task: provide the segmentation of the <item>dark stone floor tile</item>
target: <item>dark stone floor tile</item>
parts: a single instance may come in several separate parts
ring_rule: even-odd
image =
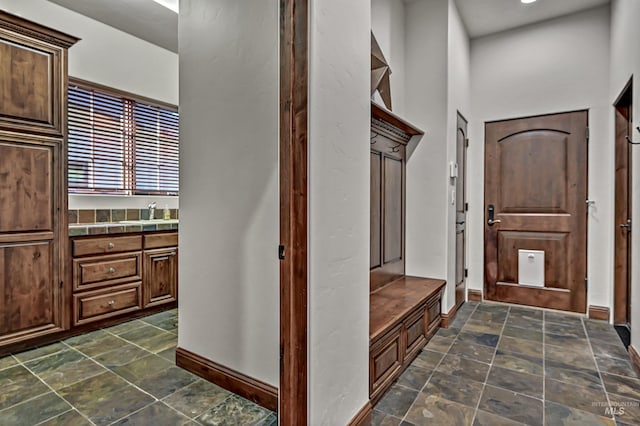
[[[456,337],[450,336],[452,337],[447,337],[433,336],[427,344],[426,349],[439,352],[446,353],[449,349]]]
[[[592,341],[597,341],[605,343],[614,345],[619,344],[623,344],[617,332],[612,328],[611,330],[605,331],[596,330],[596,331],[587,330],[588,337]]]
[[[394,384],[376,405],[376,409],[385,413],[396,417],[403,418],[416,398],[419,392],[415,390]]]
[[[112,371],[130,381],[134,383],[138,382],[143,379],[158,373],[171,367],[173,364],[165,359],[155,355],[149,355],[149,356],[142,358],[121,366],[114,367]]]
[[[517,306],[512,306],[509,311],[509,318],[520,318],[537,321],[543,321],[543,311],[539,309],[521,307]]]
[[[119,324],[115,326],[109,327],[104,330],[117,335],[123,334],[148,325],[140,320],[134,320]]]
[[[513,317],[509,316],[506,322],[506,326],[524,328],[540,332],[544,331],[543,330],[543,322],[536,320],[532,320],[528,318],[517,317]]]
[[[427,393],[420,393],[412,406],[406,416],[406,420],[416,425],[426,425],[430,424],[439,425],[470,425],[473,420],[474,409],[458,403],[441,398],[435,395],[431,395]]]
[[[483,333],[471,331],[466,331],[463,329],[458,335],[457,340],[461,342],[468,342],[487,346],[495,348],[499,340],[499,335],[497,334]]]
[[[547,361],[545,365],[545,371],[546,377],[552,379],[571,385],[582,387],[587,387],[593,385],[601,386],[600,376],[596,370],[582,368],[566,364]]]
[[[545,360],[552,365],[559,367],[571,369],[581,369],[596,370],[596,365],[594,359],[590,351],[576,351],[565,347],[546,344],[545,347]]]
[[[221,403],[232,394],[226,390],[212,383],[200,379],[195,382],[183,388],[163,399],[163,402],[191,418],[196,417],[208,410]]]
[[[66,411],[65,413],[39,424],[39,426],[92,426],[92,423],[84,417],[76,410]]]
[[[232,396],[222,403],[207,411],[196,419],[200,423],[205,426],[212,425],[236,425],[256,426],[270,414],[269,411],[238,396]]]
[[[604,357],[596,355],[596,359],[598,366],[599,370],[606,373],[613,374],[630,377],[638,379],[640,376],[632,366],[628,360],[608,357]]]
[[[173,363],[175,363],[176,359],[176,351],[177,347],[173,347],[169,348],[157,353],[157,355]]]
[[[616,344],[611,344],[603,342],[596,340],[591,340],[592,349],[595,355],[605,356],[623,359],[628,359],[629,355],[627,351],[622,343]]]
[[[125,341],[102,330],[98,330],[93,332],[74,337],[66,340],[65,343],[73,347],[84,354],[90,357],[94,357],[107,352],[123,347],[126,343]]]
[[[196,381],[197,377],[183,369],[178,367],[173,366],[169,368],[148,376],[134,383],[134,384],[155,397],[161,399],[188,385]]]
[[[543,422],[543,401],[517,393],[487,385],[484,390],[479,405],[479,409],[490,413],[532,426],[542,426]]]
[[[495,353],[495,348],[493,347],[482,345],[467,341],[456,341],[451,347],[449,351],[450,354],[458,355],[464,357],[486,363],[490,363],[492,360]]]
[[[487,384],[541,399],[543,395],[543,377],[540,375],[533,375],[503,368],[494,365],[491,369],[487,380]]]
[[[454,337],[460,332],[460,328],[447,327],[449,328],[439,328],[436,333],[435,336],[444,337]]]
[[[543,353],[543,347],[542,342],[533,341],[506,336],[503,335],[500,340],[498,346],[498,350],[520,353],[526,355],[540,357],[542,357]]]
[[[156,402],[139,411],[113,424],[119,426],[147,426],[151,425],[156,426],[173,426],[182,425],[188,422],[190,419],[175,411],[160,402]]]
[[[174,333],[177,333],[178,327],[178,322],[177,318],[170,318],[163,320],[153,324],[151,324],[166,331]]]
[[[35,376],[23,367],[18,365],[18,366],[8,368],[4,370],[0,371],[0,410],[4,409],[18,403],[48,392],[51,390]]]
[[[462,328],[468,319],[469,318],[459,317],[458,319],[458,317],[454,319],[455,320],[448,325],[452,328],[458,329],[462,329]]]
[[[543,359],[540,357],[536,357],[518,353],[516,352],[504,351],[499,348],[493,361],[493,365],[525,373],[539,375],[543,375]]]
[[[498,324],[503,324],[507,318],[507,312],[502,312],[480,311],[476,310],[469,318],[470,321],[481,321],[492,322]]]
[[[45,357],[36,359],[25,364],[28,368],[40,377],[44,381],[56,391],[72,384],[100,374],[106,371],[102,366],[74,350],[70,349]]]
[[[420,352],[411,364],[411,365],[425,369],[431,370],[435,369],[438,364],[442,359],[444,357],[444,353],[440,352],[432,351],[425,348]]]
[[[7,368],[12,367],[18,364],[18,361],[11,355],[9,355],[2,358],[0,358],[0,370],[6,369]]]
[[[462,331],[469,331],[482,333],[486,333],[498,335],[501,333],[504,324],[503,322],[485,321],[470,319],[465,324]]]
[[[56,341],[56,343],[40,347],[30,350],[18,353],[13,354],[19,361],[24,362],[48,355],[67,349],[68,348],[61,343]]]
[[[73,408],[60,397],[50,392],[35,398],[13,406],[1,412],[0,413],[0,424],[7,426],[13,425],[18,426],[34,425],[57,416]]]
[[[445,356],[445,357],[439,365],[436,370],[447,374],[460,376],[483,383],[485,381],[486,375],[489,369],[489,365],[484,363],[479,362],[455,355],[451,354]]]
[[[544,327],[544,331],[548,334],[552,334],[564,336],[569,336],[577,338],[586,339],[586,335],[582,324],[570,323],[566,324],[562,324],[547,322]]]
[[[614,375],[606,373],[602,373],[602,378],[607,392],[616,394],[625,397],[637,400],[640,400],[640,380],[633,378]]]
[[[546,333],[544,337],[544,341],[546,345],[547,344],[564,347],[565,348],[575,348],[580,351],[589,351],[589,347],[588,340],[584,338],[581,338],[569,335],[559,335]]]
[[[426,369],[420,368],[416,366],[410,365],[401,375],[398,379],[397,384],[419,391],[422,389],[431,375],[433,369]]]
[[[156,324],[164,321],[168,319],[177,319],[178,315],[177,314],[177,310],[173,309],[164,311],[151,315],[140,318],[140,320],[146,322],[150,324]]]
[[[480,410],[478,410],[474,421],[473,426],[521,426],[524,424],[510,419],[493,414]]]
[[[576,409],[549,401],[545,402],[545,424],[550,425],[567,426],[572,425],[579,426],[615,426],[615,422],[612,418],[601,416],[585,411]]]
[[[106,425],[133,413],[155,401],[152,397],[130,385],[121,378],[112,373],[108,372],[75,384],[61,390],[59,394],[97,425]]]
[[[547,378],[545,382],[545,400],[559,404],[586,411],[599,415],[604,415],[604,408],[597,405],[600,401],[606,403],[607,399],[602,387],[597,385],[583,386],[578,386],[561,382],[553,379]]]
[[[151,353],[134,345],[128,343],[117,349],[99,355],[93,358],[101,364],[110,369],[127,364],[150,355]]]
[[[582,317],[577,315],[566,314],[559,312],[544,311],[544,318],[545,322],[552,322],[562,324],[571,324],[582,325]]]
[[[177,344],[177,335],[160,329],[150,325],[145,326],[126,333],[121,334],[120,337],[153,353],[161,352],[167,349],[174,348]]]
[[[87,359],[84,355],[72,349],[67,349],[51,355],[43,357],[24,363],[24,365],[30,369],[34,374],[41,374],[58,368],[65,364]]]
[[[372,418],[370,426],[398,426],[403,419],[398,418],[374,409],[372,414]]]
[[[143,342],[155,337],[165,335],[167,334],[167,332],[158,328],[148,324],[144,324],[143,326],[121,334],[119,336],[124,339],[135,344],[139,344],[139,342]]]
[[[255,425],[257,426],[278,426],[278,418],[276,414],[275,413],[271,413],[264,419],[260,421]]]
[[[618,425],[640,425],[640,401],[625,397],[613,394],[609,394],[609,399]]]
[[[443,399],[459,403],[475,409],[483,388],[483,384],[463,377],[446,374],[439,372],[435,372],[422,392],[428,395],[436,395]]]
[[[530,329],[510,326],[505,326],[503,333],[503,336],[507,336],[510,337],[538,342],[542,343],[542,332]]]
[[[509,306],[505,305],[496,304],[488,303],[485,302],[478,305],[475,312],[479,311],[495,313],[502,313],[507,314],[509,310]]]

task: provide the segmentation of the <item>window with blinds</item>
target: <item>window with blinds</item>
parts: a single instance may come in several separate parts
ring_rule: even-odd
[[[68,93],[68,189],[73,193],[98,193],[132,195],[145,194],[168,195],[178,195],[179,187],[179,117],[177,108],[134,97],[115,90],[83,82],[70,81]]]

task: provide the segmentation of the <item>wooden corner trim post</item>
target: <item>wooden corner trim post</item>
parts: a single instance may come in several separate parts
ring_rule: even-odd
[[[280,245],[280,377],[279,414],[280,425],[307,425],[307,246],[308,212],[307,208],[308,140],[308,47],[309,43],[308,28],[308,0],[280,0]]]

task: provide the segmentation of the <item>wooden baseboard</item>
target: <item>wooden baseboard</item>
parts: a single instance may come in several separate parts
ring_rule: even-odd
[[[444,328],[448,328],[449,326],[453,321],[458,309],[462,304],[460,305],[455,305],[454,303],[454,305],[450,310],[448,313],[441,313],[441,318],[440,327]]]
[[[467,291],[468,299],[469,301],[473,301],[482,302],[483,298],[483,294],[481,290],[477,290],[469,289]]]
[[[640,355],[632,345],[629,345],[628,349],[630,357],[631,360],[633,365],[635,366],[636,370],[640,372]]]
[[[367,401],[366,403],[358,412],[348,424],[347,426],[369,426],[371,419],[373,408],[370,401]]]
[[[270,385],[229,368],[182,348],[177,348],[176,353],[176,365],[213,383],[219,386],[245,398],[272,411],[278,411],[278,389]]]
[[[590,305],[588,308],[588,317],[591,319],[609,321],[610,315],[609,308],[605,307]]]

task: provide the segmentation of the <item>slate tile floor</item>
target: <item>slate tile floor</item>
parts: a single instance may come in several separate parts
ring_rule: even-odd
[[[247,425],[265,426],[278,425],[275,414],[175,366],[175,349],[177,342],[177,310],[171,310],[90,333],[0,359],[0,426],[59,425],[63,426],[114,425],[174,426],[179,425]]]
[[[630,363],[628,354],[613,327],[605,322],[586,319],[580,316],[508,305],[470,302],[461,307],[449,329],[440,329],[416,359],[375,407],[372,422],[373,426],[468,425],[480,426],[521,425],[640,425],[640,376]]]

